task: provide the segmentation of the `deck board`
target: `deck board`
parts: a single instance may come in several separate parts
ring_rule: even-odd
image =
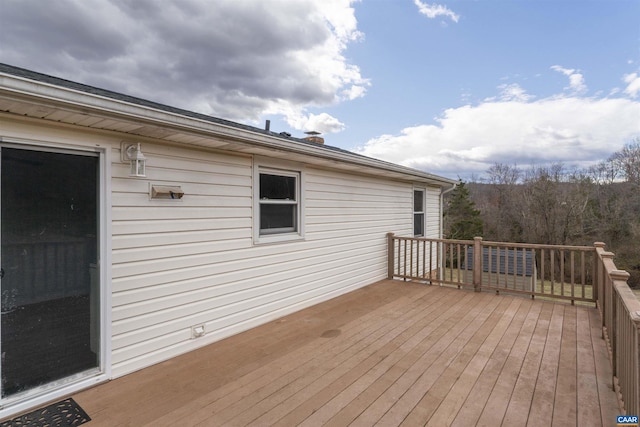
[[[585,402],[596,402],[598,399],[598,390],[596,366],[594,352],[591,343],[591,327],[583,327],[577,328],[577,400]],[[577,425],[587,427],[601,424],[601,416],[598,405],[585,405],[577,415]],[[580,325],[590,325],[589,313],[583,310],[578,310],[576,323]]]
[[[489,399],[505,399],[505,402],[499,403],[506,409],[517,377],[519,372],[542,306],[536,305],[523,304],[521,310],[528,310],[519,331],[515,324],[511,334],[506,336],[492,355],[483,371],[479,376],[474,386],[466,400],[461,406],[453,421],[452,426],[464,426],[477,425]],[[486,413],[494,413],[489,405],[490,410]],[[505,395],[509,397],[500,397]]]
[[[464,402],[460,402],[453,409],[458,411],[447,419],[446,425],[476,425],[490,397],[495,396],[496,384],[512,350],[519,337],[525,337],[524,328],[532,328],[537,312],[531,309],[530,305],[525,303],[521,305],[515,320],[510,323],[509,328],[500,341],[492,350],[493,350],[486,360],[486,364],[480,373],[470,372],[475,381]],[[504,402],[499,403],[505,407],[509,400],[508,396]],[[511,386],[508,391],[509,396],[511,391]],[[431,424],[435,425],[432,419]]]
[[[429,420],[427,425],[436,426],[451,425],[458,412],[469,397],[473,400],[482,398],[478,395],[470,396],[471,391],[479,380],[479,376],[486,369],[490,369],[489,362],[494,360],[498,363],[506,358],[506,348],[510,348],[517,336],[528,312],[527,304],[517,304],[517,311],[513,317],[504,316],[501,320],[503,325],[494,329],[471,360],[444,398],[433,415]]]
[[[598,400],[602,401],[603,397],[607,399],[609,395],[614,394],[613,387],[613,375],[608,351],[603,337],[602,336],[601,321],[598,312],[592,309],[589,313],[589,317],[591,329],[592,346],[594,354],[598,395]],[[603,426],[609,424],[614,417],[621,414],[617,406],[609,405],[600,405],[601,419]]]
[[[73,395],[92,419],[91,426],[118,426],[301,425],[308,426],[435,425],[530,425],[611,425],[618,411],[616,397],[611,388],[611,371],[596,309],[485,292],[481,293],[401,281],[383,281],[176,358]]]
[[[406,354],[392,367],[365,389],[361,391],[353,390],[347,399],[337,401],[335,405],[342,408],[327,421],[327,425],[346,425],[350,423],[392,386],[398,379],[426,353],[432,346],[458,323],[458,318],[462,317],[461,313],[471,309],[473,300],[472,295],[468,295],[458,304],[451,308],[444,306],[439,307],[445,311],[438,322],[433,324],[435,328],[418,346]],[[320,410],[318,418],[324,416],[324,411]],[[316,418],[315,414],[309,420]],[[455,300],[459,298],[453,295]]]
[[[493,312],[491,316],[465,345],[463,350],[442,374],[431,388],[424,391],[424,395],[419,403],[401,425],[411,426],[420,425],[427,423],[440,426],[451,424],[447,420],[448,412],[455,409],[440,406],[445,402],[452,403],[446,399],[450,396],[454,401],[463,399],[457,399],[457,394],[462,393],[465,386],[476,378],[480,369],[472,371],[466,369],[473,364],[474,360],[478,360],[478,365],[484,365],[486,358],[482,355],[489,349],[493,349],[505,332],[512,321],[522,301],[521,299],[513,299],[503,311],[499,309]],[[444,413],[437,414],[436,410],[443,408]]]
[[[533,396],[539,372],[554,304],[550,303],[544,303],[541,309],[533,335],[527,348],[525,357],[518,374],[514,389],[511,395],[503,421],[503,425],[516,426],[522,426],[527,424],[528,419],[531,408]],[[484,411],[485,420],[493,416],[489,411]]]
[[[369,426],[378,422],[400,424],[421,400],[424,395],[424,390],[428,390],[433,385],[455,357],[462,349],[464,345],[487,319],[500,303],[500,299],[482,298],[486,301],[480,301],[449,331],[410,367],[406,371],[388,390],[367,408],[351,425],[358,426]]]
[[[411,328],[406,331],[406,335],[389,356],[381,359],[376,363],[366,369],[353,370],[343,378],[341,378],[319,392],[304,405],[300,406],[278,422],[282,425],[300,424],[311,426],[324,425],[349,403],[366,391],[383,376],[388,374],[382,383],[388,385],[391,378],[397,378],[403,371],[398,365],[407,365],[409,360],[415,360],[418,354],[423,353],[428,348],[430,341],[440,331],[445,331],[444,326],[457,311],[447,309],[447,306],[454,302],[456,298],[443,300],[419,322],[414,323]]]
[[[576,425],[577,413],[575,403],[577,399],[577,377],[576,373],[579,368],[577,362],[576,322],[577,308],[569,306],[565,308],[558,367],[558,375],[556,380],[556,384],[553,415],[553,425]]]
[[[555,304],[549,325],[541,363],[536,382],[527,425],[535,427],[552,425],[552,421],[555,399],[555,392],[557,381],[559,367],[563,320],[565,305]]]

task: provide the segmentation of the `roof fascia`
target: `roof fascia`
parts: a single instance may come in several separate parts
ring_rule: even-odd
[[[280,136],[257,132],[212,121],[187,116],[173,112],[136,104],[100,95],[0,72],[0,94],[7,95],[15,99],[48,104],[48,106],[74,111],[89,112],[113,119],[141,122],[202,135],[228,138],[234,141],[256,146],[351,164],[363,167],[386,171],[402,175],[406,179],[446,188],[451,187],[456,181],[410,168],[376,159],[344,151],[335,151],[320,145],[316,146],[295,140],[288,140]]]

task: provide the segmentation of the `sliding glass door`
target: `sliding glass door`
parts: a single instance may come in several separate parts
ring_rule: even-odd
[[[98,265],[99,251],[99,154],[68,151],[46,151],[4,146],[0,148],[0,285],[1,310],[0,321],[0,353],[1,393],[2,399],[11,398],[32,390],[65,383],[65,379],[78,378],[94,373],[100,365],[100,293]]]

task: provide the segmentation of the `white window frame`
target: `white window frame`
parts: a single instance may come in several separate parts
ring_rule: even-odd
[[[253,180],[253,238],[254,244],[263,244],[285,242],[300,240],[304,240],[304,171],[300,168],[293,167],[290,164],[263,160],[254,161]],[[293,230],[288,229],[278,230],[276,229],[266,233],[261,232],[260,223],[260,219],[261,206],[264,204],[287,204],[296,206],[295,226]],[[260,200],[260,174],[266,174],[290,177],[294,177],[296,181],[295,196],[296,200],[292,201],[277,200],[271,201]]]
[[[426,237],[426,189],[419,187],[414,187],[412,193],[412,234],[416,237]],[[422,211],[416,211],[415,202],[415,192],[422,192]],[[415,234],[416,219],[416,215],[422,214],[422,234]]]

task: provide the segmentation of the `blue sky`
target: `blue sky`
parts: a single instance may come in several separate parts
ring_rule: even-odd
[[[0,61],[73,80],[260,127],[271,119],[271,129],[302,137],[305,130],[322,131],[328,144],[453,178],[481,175],[496,162],[526,166],[562,162],[567,168],[587,166],[605,158],[640,135],[640,2],[633,0],[456,0],[433,2],[418,0],[160,0],[60,0],[52,3],[35,0],[0,0]]]
[[[371,80],[372,85],[356,110],[350,105],[342,105],[346,121],[359,125],[352,128],[366,129],[368,125],[377,132],[365,134],[365,139],[403,127],[431,122],[446,109],[478,104],[499,94],[499,85],[518,84],[534,97],[543,98],[562,93],[569,82],[568,77],[550,68],[555,65],[580,70],[589,88],[583,96],[598,96],[598,92],[609,93],[613,88],[622,86],[622,75],[637,71],[640,45],[640,2],[614,1],[465,1],[449,2],[448,6],[459,15],[458,23],[444,17],[430,19],[419,13],[411,1],[367,0],[355,6],[360,30],[365,34],[365,40],[351,45],[345,54],[361,68],[362,74]]]

